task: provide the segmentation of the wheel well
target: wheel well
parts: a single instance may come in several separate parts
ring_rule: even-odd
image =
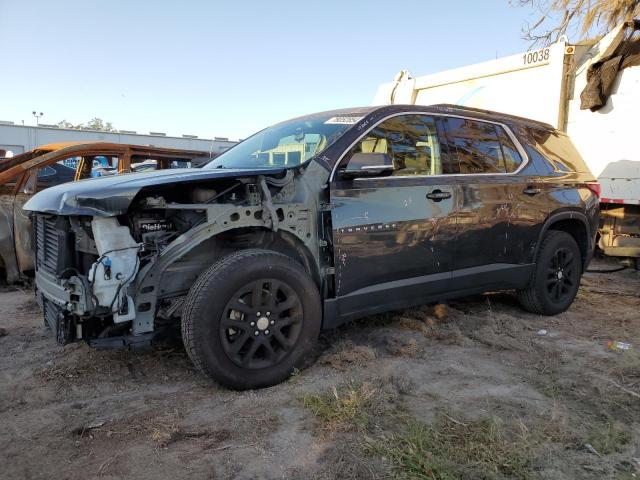
[[[226,250],[227,249],[235,250],[247,248],[262,248],[275,251],[287,255],[302,265],[319,288],[320,288],[320,276],[316,262],[308,248],[296,237],[292,234],[283,230],[273,231],[263,228],[248,227],[235,229],[224,232],[215,237],[217,244]]]
[[[589,239],[586,227],[582,221],[575,219],[564,219],[553,222],[548,228],[548,230],[562,231],[567,233],[572,236],[580,248],[583,268],[587,259],[589,250]]]
[[[260,227],[241,227],[223,232],[208,239],[200,244],[176,261],[172,268],[174,272],[180,272],[179,275],[163,275],[163,281],[160,290],[162,294],[166,295],[179,291],[188,290],[197,277],[214,261],[237,251],[253,248],[260,248],[275,251],[286,255],[300,263],[320,289],[321,283],[319,272],[316,261],[305,244],[292,234],[280,229],[276,232]]]

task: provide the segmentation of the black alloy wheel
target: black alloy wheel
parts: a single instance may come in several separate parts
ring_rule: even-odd
[[[566,311],[571,305],[577,293],[583,266],[581,252],[574,238],[569,234],[563,231],[550,230],[545,235],[539,247],[532,280],[528,288],[518,291],[518,298],[523,308],[529,312],[545,315],[554,315]]]
[[[303,311],[300,299],[294,290],[284,282],[274,279],[260,279],[246,284],[235,293],[225,307],[220,326],[220,335],[225,353],[239,367],[253,369],[268,368],[280,362],[291,350],[296,343],[302,330]]]
[[[201,274],[192,286],[186,299],[182,317],[182,336],[188,355],[199,370],[227,387],[238,389],[260,388],[276,384],[286,379],[294,370],[306,367],[313,361],[313,350],[319,335],[322,317],[322,307],[317,286],[301,264],[286,255],[268,250],[250,249],[242,250],[222,258]]]
[[[574,253],[568,248],[564,247],[560,247],[552,254],[549,265],[547,269],[547,279],[546,286],[549,297],[556,303],[561,303],[571,294],[574,284],[574,270],[576,267],[574,260]]]

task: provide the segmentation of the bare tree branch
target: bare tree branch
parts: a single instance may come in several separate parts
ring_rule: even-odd
[[[556,42],[563,35],[568,35],[574,33],[581,36],[590,35],[601,35],[621,23],[640,16],[640,0],[509,0],[512,5],[529,8],[541,14],[540,19],[532,25],[526,24],[523,28],[522,33],[524,39],[531,42],[531,46],[546,45]],[[553,22],[550,26],[548,22]]]

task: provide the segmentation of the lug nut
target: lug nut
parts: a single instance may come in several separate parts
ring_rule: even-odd
[[[265,335],[268,335],[269,334],[269,330],[268,329],[264,331]]]
[[[250,326],[253,326],[251,327],[255,326],[255,322],[251,321],[253,322],[250,322]]]
[[[257,317],[258,315],[258,317],[262,314],[258,311],[256,314]]]
[[[257,329],[254,333],[255,336],[258,336],[259,335],[259,331]]]
[[[271,320],[270,323],[272,325],[276,324],[275,323],[275,321]]]
[[[266,316],[270,316],[270,312],[266,312]]]

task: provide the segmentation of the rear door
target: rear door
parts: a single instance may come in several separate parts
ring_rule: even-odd
[[[460,194],[457,212],[458,236],[453,276],[457,287],[461,289],[472,288],[482,285],[499,287],[511,281],[526,278],[531,249],[535,246],[535,231],[545,218],[535,198],[539,193],[537,173],[531,175],[525,160],[527,155],[517,147],[511,132],[502,124],[469,118],[449,117],[445,122],[447,135],[451,151],[457,160],[457,175]]]
[[[451,169],[448,153],[443,146],[440,121],[437,117],[420,114],[404,114],[388,118],[369,131],[344,155],[330,185],[335,264],[335,286],[340,312],[343,316],[356,315],[388,308],[402,307],[405,302],[418,303],[426,296],[446,290],[453,262],[457,192],[455,185],[443,181]],[[351,155],[361,153],[385,153],[392,157],[395,168],[391,175],[369,178],[346,179],[340,172],[348,163]]]

